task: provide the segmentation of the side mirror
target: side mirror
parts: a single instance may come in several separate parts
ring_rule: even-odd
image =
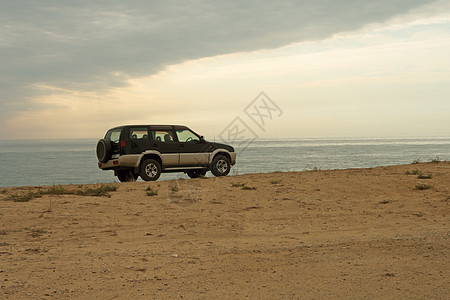
[[[200,142],[202,143],[206,142],[204,138],[204,136],[200,136]]]

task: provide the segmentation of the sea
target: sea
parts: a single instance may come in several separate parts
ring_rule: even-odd
[[[245,148],[236,147],[237,157],[237,162],[230,172],[229,176],[253,173],[265,173],[279,171],[293,171],[361,168],[405,164],[416,162],[443,161],[450,161],[450,137],[405,137],[401,138],[303,138],[265,139],[255,140],[251,144],[245,143]],[[97,139],[76,139],[72,140],[0,140],[0,187],[57,185],[70,184],[104,183],[119,182],[112,171],[102,171],[97,167],[96,149]],[[184,179],[188,178],[184,173],[168,173],[161,175],[159,180]],[[212,176],[209,171],[207,176]]]

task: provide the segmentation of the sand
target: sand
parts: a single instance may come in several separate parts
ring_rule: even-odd
[[[449,228],[450,162],[442,162],[364,169],[334,170],[241,175],[215,178],[151,182],[113,183],[117,190],[110,192],[111,197],[68,194],[46,194],[25,202],[15,202],[25,193],[52,190],[56,187],[40,187],[0,188],[0,298],[13,299],[93,299],[233,299],[366,298],[399,299],[442,299],[450,297]],[[55,188],[62,192],[86,190],[87,185],[68,185]],[[424,175],[432,174],[432,179],[418,179],[418,170]],[[422,191],[415,187],[421,183],[431,187]]]

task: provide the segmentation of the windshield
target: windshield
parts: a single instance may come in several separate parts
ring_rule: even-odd
[[[110,141],[114,143],[119,143],[121,131],[123,129],[119,128],[117,129],[112,129],[108,131],[105,137],[105,139]]]
[[[200,138],[195,134],[191,131],[186,129],[181,129],[183,130],[178,130],[176,131],[179,142],[196,142],[200,141]]]

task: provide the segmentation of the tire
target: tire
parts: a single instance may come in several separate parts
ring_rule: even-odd
[[[105,163],[111,158],[112,154],[112,147],[111,142],[104,139],[100,139],[97,144],[96,152],[98,160],[103,163]]]
[[[141,178],[145,181],[155,181],[160,177],[161,171],[161,166],[159,162],[153,159],[147,159],[141,163],[140,174]]]
[[[138,177],[139,176],[135,174],[131,171],[133,170],[121,170],[117,171],[117,176],[120,182],[135,182]]]
[[[200,170],[190,171],[186,172],[189,177],[191,178],[195,178],[204,177],[206,175],[207,171],[205,168],[204,170]]]
[[[226,176],[230,172],[231,166],[230,161],[227,156],[219,155],[215,157],[214,158],[212,162],[211,169],[212,174],[217,177],[222,176]]]

